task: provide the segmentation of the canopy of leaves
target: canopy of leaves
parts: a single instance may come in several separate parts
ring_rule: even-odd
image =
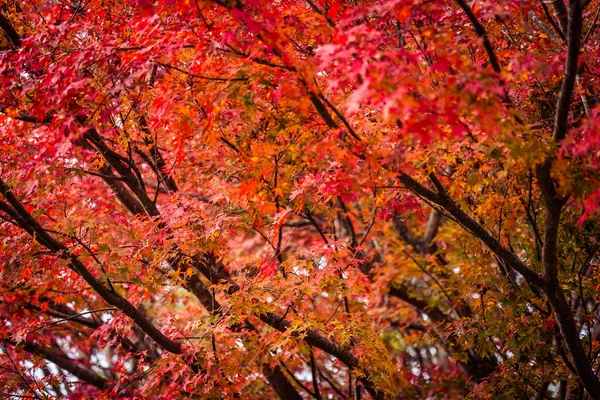
[[[0,2],[0,398],[104,398],[167,399],[184,398],[445,399],[449,398],[600,399],[600,273],[599,269],[600,109],[597,105],[600,73],[599,3],[587,0],[288,0],[24,0]]]

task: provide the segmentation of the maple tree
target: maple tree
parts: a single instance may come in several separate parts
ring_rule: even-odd
[[[426,0],[214,0],[29,0],[0,4],[0,238],[0,393],[6,398],[368,398],[501,398],[600,399],[600,275],[598,265],[600,118],[595,85],[600,73],[599,3],[585,0],[430,1]]]

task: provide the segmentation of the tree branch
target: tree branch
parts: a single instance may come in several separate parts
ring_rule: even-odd
[[[115,194],[117,198],[132,214],[136,215],[145,214],[145,210],[138,200],[134,197],[121,181],[112,178],[119,178],[112,171],[110,164],[106,163],[100,170],[103,176],[101,177],[106,184],[110,187]]]
[[[97,150],[122,178],[131,191],[135,195],[147,214],[152,217],[157,216],[159,213],[153,201],[148,196],[143,185],[143,182],[140,178],[140,173],[136,169],[136,174],[131,170],[137,168],[124,161],[128,160],[115,152],[107,146],[104,140],[94,128],[89,128],[83,136],[95,146]]]
[[[359,359],[349,350],[309,329],[301,332],[294,332],[293,336],[303,336],[305,341],[310,345],[315,347],[335,357],[351,369],[359,368]],[[274,313],[264,313],[259,316],[262,321],[281,332],[285,332],[291,327],[291,323],[283,319],[278,315]],[[361,380],[372,397],[379,398],[383,395],[374,385],[368,372],[362,369],[364,376]]]
[[[495,72],[500,73],[501,71],[501,67],[488,36],[487,32],[483,26],[474,14],[472,10],[465,0],[455,0],[463,10],[467,16],[474,28],[474,30],[478,37],[483,40],[483,45],[493,69]]]
[[[425,313],[433,322],[440,323],[451,321],[451,320],[447,315],[434,305],[430,305],[428,302],[415,297],[410,294],[405,284],[391,285],[389,293],[390,295],[399,299],[414,307],[419,311]]]
[[[101,377],[95,373],[80,366],[74,363],[74,361],[63,355],[59,354],[52,350],[44,346],[42,346],[30,341],[15,342],[11,340],[5,339],[4,342],[21,349],[27,352],[41,357],[53,363],[85,382],[92,385],[101,390],[106,389],[109,385],[109,381]]]
[[[545,0],[539,0],[540,3],[543,9],[546,18],[552,26],[555,32],[560,36],[561,40],[565,41],[564,31],[557,25],[549,11],[547,6],[545,2]],[[552,0],[555,1],[557,0]],[[564,3],[563,6],[564,8]]]
[[[437,234],[438,231],[442,223],[443,217],[442,213],[437,210],[433,209],[429,216],[428,221],[424,235],[423,240],[424,245],[429,248]]]
[[[12,207],[13,214],[19,217],[18,222],[21,228],[28,232],[36,241],[49,250],[58,257],[67,261],[70,268],[81,276],[92,288],[99,296],[109,304],[117,308],[135,322],[145,333],[166,350],[175,354],[182,354],[181,344],[168,338],[161,332],[146,318],[144,314],[135,307],[126,299],[117,293],[111,291],[95,278],[76,255],[71,254],[67,247],[54,238],[39,224],[16,198],[9,189],[2,179],[0,179],[0,193],[2,193]]]
[[[567,132],[568,116],[571,103],[571,99],[575,84],[576,83],[578,58],[580,46],[582,25],[582,16],[583,6],[580,0],[571,0],[569,3],[569,15],[567,35],[567,51],[565,65],[565,71],[563,80],[557,103],[553,133],[553,138],[558,142],[564,138]],[[562,0],[558,0],[561,4]]]
[[[4,15],[4,14],[0,12],[0,28],[4,33],[6,37],[14,48],[16,49],[20,48],[22,43],[20,35],[17,32],[10,22]]]
[[[552,5],[554,12],[559,22],[560,28],[563,34],[562,37],[567,36],[568,24],[568,12],[563,0],[550,0],[550,4]],[[577,0],[573,0],[576,2],[580,2]],[[571,3],[574,1],[569,1]]]
[[[272,369],[268,364],[263,364],[262,370],[263,374],[269,383],[278,396],[282,399],[298,400],[302,400],[303,398],[298,392],[281,370],[281,367],[277,365]]]
[[[399,177],[400,181],[412,192],[425,199],[444,208],[462,227],[479,239],[493,252],[508,265],[519,273],[531,284],[541,287],[543,284],[543,280],[538,273],[529,268],[518,256],[500,244],[500,242],[489,234],[484,227],[469,216],[444,193],[437,193],[430,190],[416,181],[412,177],[402,172]]]

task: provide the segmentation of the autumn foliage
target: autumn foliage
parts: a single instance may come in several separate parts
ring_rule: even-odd
[[[600,215],[600,111],[597,101],[600,60],[599,2],[586,0],[285,0],[19,0],[0,3],[0,398],[138,399],[219,398],[268,399],[452,399],[600,399]]]

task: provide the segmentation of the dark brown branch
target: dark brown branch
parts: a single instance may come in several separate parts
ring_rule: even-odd
[[[315,107],[317,111],[329,128],[335,128],[333,129],[339,128],[339,125],[334,121],[332,117],[329,113],[326,106],[322,103],[318,96],[312,93],[309,98]]]
[[[12,25],[10,21],[7,19],[3,13],[0,13],[0,27],[11,44],[15,49],[20,48],[21,44],[21,38],[20,36]]]
[[[353,137],[358,141],[362,140],[355,131],[350,124],[343,114],[322,94],[319,96],[325,103],[334,113],[342,122],[348,131],[351,135]]]
[[[311,330],[307,330],[300,332],[294,332],[294,336],[302,336],[309,345],[316,347],[338,359],[352,369],[359,368],[359,360],[350,350],[341,346],[333,341],[322,336],[315,331]],[[225,283],[230,285],[228,291],[230,295],[240,290],[240,286],[233,282],[225,270],[224,265],[216,260],[215,256],[209,253],[193,256],[195,268],[199,271],[214,284],[221,283]],[[258,316],[262,321],[279,331],[284,332],[291,328],[291,323],[287,321],[281,316],[274,313],[264,313]],[[382,393],[376,389],[369,377],[368,371],[362,369],[365,376],[363,382],[369,392],[374,397],[378,396]]]
[[[420,240],[416,237],[408,227],[406,223],[400,216],[394,215],[392,218],[392,225],[396,233],[404,242],[418,250],[420,253],[421,249],[421,244]]]
[[[558,276],[558,248],[557,244],[561,210],[565,200],[558,197],[554,180],[551,175],[554,157],[549,155],[544,162],[536,166],[536,174],[546,207],[546,212],[544,224],[544,237],[542,253],[545,286],[542,287],[554,312],[557,323],[570,355],[574,367],[583,385],[592,399],[600,399],[600,383],[589,362],[579,336],[579,330],[573,317],[571,309],[560,284]],[[562,141],[568,132],[568,115],[570,110],[573,91],[577,80],[577,65],[581,38],[582,24],[583,2],[579,0],[573,0],[569,1],[568,22],[564,21],[566,11],[561,0],[554,0],[553,4],[563,30],[567,32],[567,50],[564,76],[556,108],[553,136],[556,143]]]
[[[111,188],[120,202],[134,215],[144,214],[144,209],[137,199],[130,192],[121,181],[120,181],[111,177],[118,178],[112,171],[110,164],[106,163],[100,170],[102,173],[104,182]]]
[[[143,185],[143,182],[140,178],[139,171],[131,171],[136,168],[129,164],[129,160],[115,152],[107,146],[105,142],[95,129],[91,128],[86,131],[84,137],[95,146],[98,151],[122,178],[131,191],[136,197],[143,208],[146,214],[152,217],[157,216],[159,213],[153,201],[149,198]]]
[[[465,229],[478,238],[507,265],[514,269],[519,273],[531,284],[541,287],[543,286],[543,281],[539,274],[531,269],[515,254],[500,244],[500,242],[489,234],[485,228],[468,215],[445,194],[431,191],[408,175],[403,173],[398,177],[402,183],[411,191],[421,197],[443,208]]]
[[[248,60],[257,64],[285,70],[288,71],[296,71],[295,67],[272,63],[266,59],[255,57],[250,54],[245,53],[239,50],[234,48],[226,43],[225,42],[225,46],[230,50],[218,49],[225,53],[230,52],[241,57],[248,59]]]
[[[181,344],[170,339],[161,332],[146,318],[144,314],[135,307],[126,299],[117,293],[111,291],[95,278],[76,255],[71,254],[67,247],[58,241],[53,237],[37,222],[12,193],[2,179],[0,179],[0,193],[2,193],[12,207],[11,214],[18,217],[17,221],[22,229],[28,232],[36,241],[49,250],[55,255],[67,261],[70,268],[81,276],[92,288],[99,296],[109,304],[117,308],[135,322],[145,333],[166,350],[175,354],[182,354]],[[1,211],[6,211],[5,206]]]
[[[583,47],[587,42],[589,38],[594,31],[596,27],[598,18],[600,14],[600,8],[599,6],[594,16],[594,18],[592,22],[589,26],[588,30],[583,39],[582,43]]]
[[[31,331],[32,332],[45,329],[47,327],[53,325],[58,324],[72,320],[79,323],[84,324],[88,326],[96,325],[97,328],[99,325],[94,323],[90,320],[86,320],[85,318],[78,318],[84,315],[98,312],[113,311],[119,311],[118,309],[111,307],[109,308],[104,308],[82,312],[67,316],[60,316],[58,320],[54,320],[43,324]],[[57,313],[53,313],[50,309],[48,315],[54,314],[55,317]]]
[[[541,0],[539,1],[544,11],[546,18],[552,26],[554,30],[560,37],[564,42],[565,38],[563,30],[557,25],[549,11],[547,6],[545,2],[545,0]],[[564,3],[563,6],[564,8]]]
[[[281,225],[284,227],[293,228],[301,228],[310,226],[311,228],[313,225],[314,224],[310,221],[297,221],[293,222],[287,222]]]
[[[573,318],[571,308],[566,300],[565,295],[560,285],[550,285],[545,292],[554,312],[557,323],[566,346],[570,354],[572,363],[579,377],[581,382],[587,391],[590,398],[596,400],[600,399],[600,382],[597,377],[588,360],[586,352],[579,337],[579,330],[576,323]]]
[[[222,264],[216,260],[215,256],[209,253],[192,256],[193,266],[205,276],[214,284],[226,282],[231,284],[229,290],[230,294],[240,289],[238,285],[231,282]],[[340,346],[312,331],[307,331],[306,342],[330,354],[339,359],[351,368],[358,368],[358,359],[348,350],[343,350]],[[122,158],[112,152],[93,128],[87,132],[89,138],[101,153],[111,164],[126,180],[131,190],[140,189],[135,186],[133,174],[127,167],[122,164]],[[191,276],[194,281],[189,281],[190,285],[185,284],[186,288],[196,295],[203,305],[207,306],[209,301],[215,301],[207,296],[207,290],[195,274]],[[276,314],[266,314],[260,318],[279,331],[286,331],[291,324],[284,320],[280,320],[278,315],[276,321],[269,317]],[[375,397],[380,393],[374,387],[368,376],[363,379],[368,391]],[[178,265],[179,260],[183,259],[183,254],[176,250],[174,257],[169,263],[172,269]],[[165,348],[169,351],[175,350],[181,352],[180,343],[173,342],[178,346],[171,349]],[[160,216],[157,209],[151,216]],[[108,303],[120,309],[118,304]],[[152,337],[144,328],[140,326],[148,335]],[[144,206],[146,213],[149,209]],[[163,345],[155,339],[159,344]]]
[[[322,398],[319,387],[319,384],[317,371],[318,367],[317,368],[316,363],[314,355],[312,348],[309,349],[310,353],[310,363],[312,378],[313,386],[315,397],[316,399],[321,400]]]
[[[280,361],[280,363],[283,368],[292,379],[298,386],[312,397],[315,398],[315,394],[301,381],[297,378],[293,372],[285,365],[285,363]]]
[[[553,136],[556,141],[561,141],[566,135],[568,128],[568,115],[570,108],[572,96],[577,76],[577,66],[580,46],[582,25],[582,15],[583,7],[580,0],[573,0],[569,2],[569,16],[567,36],[567,51],[565,65],[565,72],[556,108],[555,120],[553,132]],[[562,0],[558,0],[561,4]]]
[[[341,223],[347,231],[347,234],[349,234],[351,239],[351,246],[355,249],[358,244],[356,237],[356,232],[352,223],[351,219],[350,219],[348,210],[346,206],[339,196],[338,198],[338,202],[341,208],[343,213],[340,217]]]
[[[238,154],[240,154],[240,150],[230,141],[226,138],[222,136],[218,140],[225,144],[235,152]]]
[[[16,118],[16,119],[20,120],[24,122],[37,123],[47,124],[51,122],[53,117],[53,115],[49,114],[47,114],[41,119],[35,116],[25,112],[20,112]]]
[[[397,216],[392,216],[392,224],[399,237],[406,243],[413,247],[421,256],[432,252],[434,247],[432,243],[442,223],[443,218],[443,214],[439,211],[433,208],[428,218],[428,222],[422,239],[415,237],[401,217]]]
[[[221,306],[214,297],[214,295],[201,281],[198,274],[195,271],[190,278],[183,278],[183,286],[189,291],[194,294],[207,311],[216,316],[222,316],[222,310]],[[272,368],[267,364],[263,364],[262,371],[269,384],[281,399],[303,399],[279,367]],[[248,329],[256,332],[256,328],[248,320],[243,324],[238,324],[228,327],[234,331],[240,331],[244,329]],[[182,265],[183,257],[179,256],[179,260],[173,260],[170,263],[172,270],[185,271],[190,266]],[[181,272],[182,276],[185,273]]]
[[[216,259],[211,254],[206,254],[193,258],[191,265],[188,258],[176,248],[173,256],[169,259],[168,263],[172,271],[180,273],[177,277],[181,280],[182,286],[196,297],[206,310],[215,316],[222,316],[221,306],[215,298],[214,294],[202,282],[198,273],[194,270],[190,277],[185,277],[185,271],[193,267],[204,272],[206,276],[213,276],[218,280],[228,278],[218,272],[212,265],[216,263]],[[284,374],[278,369],[271,369],[266,363],[262,368],[265,377],[274,390],[281,398],[300,399],[302,398]],[[236,331],[246,328],[254,331],[257,329],[248,321],[244,324],[238,324],[229,328]],[[143,210],[139,209],[135,211],[129,210],[135,215],[144,215]]]
[[[550,0],[550,4],[552,5],[554,12],[559,22],[560,29],[563,33],[562,37],[564,38],[567,34],[568,26],[568,12],[563,0]],[[573,0],[573,2],[579,2],[579,0]],[[572,1],[569,2],[572,3]]]
[[[95,373],[76,364],[74,361],[63,355],[59,354],[53,350],[30,341],[22,341],[18,343],[5,339],[4,342],[21,349],[27,352],[41,357],[55,364],[59,367],[65,370],[82,381],[92,385],[101,390],[107,389],[109,382]]]
[[[469,20],[473,26],[477,36],[483,40],[483,45],[493,69],[495,72],[500,73],[501,71],[501,67],[488,36],[487,32],[483,26],[474,14],[472,10],[465,0],[455,0],[463,10],[467,16]]]
[[[88,327],[93,329],[97,329],[101,324],[92,319],[88,318],[84,318],[80,315],[66,305],[59,304],[50,299],[40,297],[39,301],[42,303],[48,303],[48,307],[44,313],[57,318],[61,318],[63,321],[68,320]],[[36,310],[41,311],[41,307],[36,306],[32,304],[29,304],[24,307],[31,308]]]
[[[329,385],[342,399],[346,399],[347,397],[336,385],[336,384],[332,382],[332,380],[328,377],[320,370],[319,371],[319,376],[329,384]]]
[[[416,238],[409,229],[401,218],[397,216],[393,218],[393,224],[394,228],[402,240],[413,247],[415,251],[422,255],[431,254],[435,246],[432,243],[442,222],[443,214],[434,208],[429,217],[424,237],[421,239]],[[437,307],[410,294],[408,288],[405,284],[398,284],[391,287],[389,295],[395,297],[414,307],[419,311],[428,315],[433,322],[442,323],[452,321],[450,317]],[[487,377],[499,366],[495,360],[480,356],[474,349],[467,349],[468,361],[462,364],[467,374],[479,381]],[[440,182],[434,176],[429,178],[434,180],[436,187],[443,192],[445,192]]]
[[[166,163],[162,155],[158,149],[149,128],[145,117],[142,114],[138,119],[139,126],[144,134],[144,140],[149,149],[151,161],[145,159],[164,185],[170,191],[175,192],[179,190],[173,177],[166,172]],[[145,158],[145,153],[140,151],[140,154]]]
[[[546,212],[544,224],[544,238],[542,254],[542,260],[544,271],[544,278],[547,284],[543,288],[554,312],[561,333],[572,360],[573,365],[583,385],[592,399],[600,399],[600,382],[590,365],[584,348],[579,337],[579,331],[573,317],[571,309],[566,299],[558,278],[558,266],[557,245],[561,211],[564,201],[558,197],[554,181],[551,175],[553,157],[548,157],[544,162],[536,167],[536,174],[546,207]],[[556,142],[560,142],[566,135],[568,131],[568,114],[570,109],[572,95],[577,77],[577,63],[580,44],[583,4],[578,0],[574,0],[569,2],[569,14],[567,34],[567,52],[565,64],[565,73],[557,105],[553,137]]]
[[[298,400],[302,400],[303,398],[294,387],[278,365],[272,368],[267,364],[263,364],[262,372],[265,377],[271,386],[278,396],[282,399]]]
[[[390,296],[395,297],[414,307],[419,311],[426,314],[433,321],[437,323],[452,321],[445,313],[435,306],[410,294],[408,288],[403,284],[398,284],[391,287],[389,292]]]
[[[306,3],[318,14],[324,17],[329,25],[332,27],[335,27],[335,22],[320,9],[314,2],[310,0],[306,0]]]
[[[60,318],[60,320],[54,321],[48,324],[43,325],[42,327],[57,323],[60,323],[68,321],[77,323],[88,327],[92,329],[97,329],[104,324],[95,319],[85,318],[81,316],[90,313],[90,312],[79,313],[64,304],[60,304],[46,297],[40,297],[39,302],[48,304],[48,306],[44,313],[53,317]],[[119,335],[118,339],[119,341],[127,351],[136,352],[140,351],[132,341]],[[42,308],[36,305],[29,303],[21,305],[25,308],[32,309],[41,312]]]
[[[171,69],[179,72],[189,76],[193,78],[207,80],[212,81],[225,82],[248,81],[249,79],[244,77],[236,78],[231,78],[211,77],[202,75],[198,75],[184,70],[175,66],[168,64],[162,63],[158,64],[167,69]]]
[[[550,172],[552,164],[549,158],[544,163],[537,166],[536,171],[539,186],[540,186],[546,207],[546,213],[544,223],[544,236],[542,254],[542,262],[544,270],[544,278],[550,283],[554,285],[558,285],[558,273],[557,244],[560,215],[563,202],[557,195],[556,189],[552,178]]]
[[[424,235],[423,240],[424,245],[428,248],[432,243],[437,234],[438,231],[442,223],[443,217],[442,213],[437,210],[433,209],[429,216],[428,221]]]
[[[314,331],[309,329],[302,332],[294,332],[294,336],[303,336],[305,341],[310,345],[315,347],[335,357],[351,369],[359,368],[359,360],[349,349],[345,348],[334,342],[320,335]],[[259,316],[262,321],[281,332],[285,332],[291,327],[291,323],[283,319],[278,315],[274,313],[264,313]],[[361,380],[370,394],[375,398],[379,398],[382,394],[373,384],[368,373],[363,369],[364,376]]]

